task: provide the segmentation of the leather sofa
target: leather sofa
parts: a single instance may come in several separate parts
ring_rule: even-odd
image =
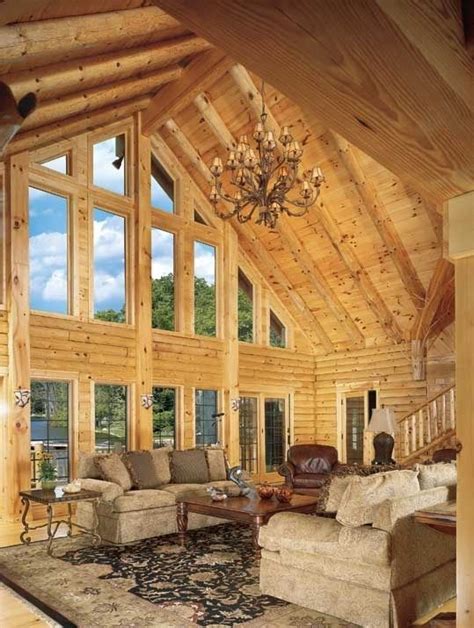
[[[292,488],[295,493],[312,495],[318,493],[320,488],[324,485],[327,480],[330,473],[339,467],[337,449],[331,446],[314,444],[302,444],[300,445],[294,445],[289,448],[287,456],[287,461],[280,466],[278,470],[279,474],[285,477],[285,483],[288,487]]]

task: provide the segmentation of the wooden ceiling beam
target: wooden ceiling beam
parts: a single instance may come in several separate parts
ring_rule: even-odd
[[[433,326],[438,325],[437,317],[441,315],[444,317],[444,312],[439,313],[439,308],[447,293],[451,295],[450,299],[454,300],[454,264],[441,256],[436,265],[426,294],[424,306],[419,311],[411,330],[411,336],[412,340],[420,340],[424,343],[431,334]],[[445,309],[450,309],[447,304],[445,302]]]
[[[44,127],[40,127],[26,132],[19,133],[7,147],[5,155],[10,155],[24,151],[29,151],[86,133],[108,125],[120,120],[128,118],[138,111],[145,109],[150,101],[150,96],[140,97],[116,104],[109,105],[101,109],[85,113],[63,120],[56,121]]]
[[[194,100],[195,105],[202,117],[214,135],[226,150],[230,150],[236,147],[236,142],[222,118],[213,105],[208,95],[204,93],[199,93]]]
[[[173,119],[171,118],[166,121],[164,126],[172,135],[180,148],[189,160],[194,168],[198,171],[204,180],[209,183],[213,180],[212,176],[208,167],[204,162],[196,149],[191,143],[187,137]]]
[[[192,103],[198,94],[206,90],[228,70],[232,63],[222,51],[213,49],[204,52],[195,57],[184,70],[180,81],[161,90],[154,96],[148,108],[143,114],[143,134],[149,135],[163,125],[166,120],[173,117],[176,113]]]
[[[425,298],[425,289],[418,276],[415,268],[390,216],[371,181],[367,179],[361,167],[354,148],[343,138],[336,133],[328,132],[333,139],[341,160],[355,185],[367,212],[387,249],[405,287],[414,305],[418,308]]]
[[[449,10],[441,2],[427,3],[420,0],[400,0],[396,2],[365,0],[350,2],[343,0],[301,0],[297,2],[274,2],[239,0],[212,0],[203,12],[201,3],[190,0],[152,0],[193,31],[207,39],[285,94],[302,108],[309,124],[316,120],[340,134],[384,166],[438,202],[474,189],[474,164],[471,142],[473,130],[472,65],[464,46],[446,25]],[[403,16],[406,11],[412,19]]]
[[[277,230],[281,241],[286,250],[288,255],[294,258],[309,284],[317,293],[345,331],[355,346],[364,341],[363,335],[333,291],[315,261],[307,251],[286,216],[282,215]],[[207,114],[204,118],[218,141],[225,148],[235,145],[235,140],[226,125],[208,97],[203,97],[204,102],[199,102]],[[257,110],[261,111],[261,97],[247,71],[241,66],[233,66],[229,72],[233,77],[237,76],[238,84],[245,94],[246,99],[250,102],[256,103]],[[269,108],[267,106],[268,119],[275,121],[268,124],[279,136],[279,127]],[[260,96],[260,105],[257,101]]]
[[[14,72],[4,75],[1,79],[9,85],[16,98],[25,93],[32,92],[42,101],[76,92],[79,85],[81,90],[90,89],[106,83],[111,83],[131,78],[139,79],[145,75],[178,62],[189,55],[197,54],[209,48],[210,44],[204,40],[193,35],[186,35],[177,39],[169,40],[131,49],[127,51],[120,50],[88,58],[55,63],[51,65]]]
[[[179,79],[182,71],[181,66],[176,65],[156,71],[139,79],[129,79],[115,83],[109,84],[80,93],[76,93],[60,99],[54,99],[40,104],[34,113],[28,118],[23,127],[24,131],[39,127],[42,127],[59,120],[64,120],[84,112],[102,108],[114,104],[154,93],[160,85]]]
[[[142,8],[96,14],[27,22],[0,27],[0,74],[56,63],[59,58],[62,62],[117,50],[132,48],[142,44],[182,35],[186,30],[174,18],[154,6]]]

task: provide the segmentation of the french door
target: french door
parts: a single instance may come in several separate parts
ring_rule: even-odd
[[[338,452],[340,461],[349,464],[367,464],[371,456],[371,444],[367,439],[366,431],[372,410],[376,407],[378,395],[378,391],[374,390],[353,390],[340,393],[340,410],[338,418]]]
[[[240,463],[243,468],[254,476],[256,480],[274,479],[277,475],[277,469],[286,460],[286,453],[290,439],[289,402],[289,395],[277,395],[273,396],[261,394],[245,394],[240,397],[239,420]]]

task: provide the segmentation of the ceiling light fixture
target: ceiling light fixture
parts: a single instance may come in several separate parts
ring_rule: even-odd
[[[219,157],[215,157],[209,169],[214,179],[209,196],[217,215],[224,219],[229,219],[235,216],[240,223],[244,223],[252,219],[255,214],[255,224],[263,224],[273,230],[281,214],[285,213],[290,216],[303,216],[318,199],[321,186],[325,179],[320,168],[315,167],[302,173],[302,177],[297,177],[303,154],[303,150],[299,142],[292,137],[288,126],[283,126],[280,137],[276,141],[274,132],[266,127],[267,115],[264,97],[264,85],[262,81],[262,111],[253,133],[256,147],[252,148],[246,135],[241,135],[236,149],[230,151],[225,166]],[[231,186],[237,188],[233,195],[226,193],[223,188],[222,174],[229,173]],[[219,210],[217,206],[221,200],[234,207],[226,211]],[[299,194],[290,199],[288,195],[299,185]]]

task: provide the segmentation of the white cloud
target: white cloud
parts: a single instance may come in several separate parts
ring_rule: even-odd
[[[59,300],[64,301],[67,297],[67,235],[58,232],[42,233],[30,238],[30,286],[31,294],[45,300]]]
[[[42,292],[42,297],[44,300],[63,301],[67,299],[67,279],[64,270],[54,270],[50,277],[47,280]]]
[[[194,272],[195,276],[204,278],[208,283],[213,284],[215,283],[215,256],[213,247],[204,247],[201,245],[196,247],[195,251],[194,268]]]
[[[115,276],[108,273],[99,271],[95,273],[94,280],[94,298],[96,304],[104,303],[110,300],[124,299],[125,291],[125,278],[123,272]]]
[[[124,219],[118,215],[108,214],[104,220],[94,220],[94,258],[96,261],[108,259],[115,257],[124,258]]]
[[[118,171],[111,163],[117,158],[115,150],[115,137],[96,144],[93,149],[93,180],[95,185],[115,192],[119,194],[124,194],[124,185],[125,159],[120,168]]]

